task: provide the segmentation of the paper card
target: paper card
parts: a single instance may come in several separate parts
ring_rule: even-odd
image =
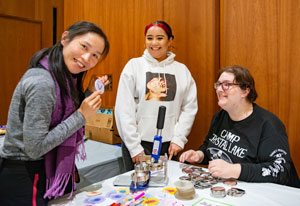
[[[217,201],[206,198],[203,198],[201,199],[192,205],[193,206],[225,206],[223,205],[229,206],[233,206],[230,204],[224,203]]]

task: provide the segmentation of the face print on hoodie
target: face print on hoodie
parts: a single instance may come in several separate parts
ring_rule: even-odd
[[[176,91],[176,83],[175,76],[171,74],[161,73],[155,73],[147,72],[146,75],[146,83],[145,100],[154,101],[173,101],[175,97]]]

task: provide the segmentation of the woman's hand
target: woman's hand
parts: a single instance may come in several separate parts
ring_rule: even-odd
[[[240,175],[241,171],[241,165],[239,164],[232,164],[225,161],[221,159],[216,159],[211,161],[210,160],[208,168],[210,172],[213,177],[226,178],[224,179],[231,178],[238,179]]]
[[[85,119],[90,116],[95,114],[99,109],[101,105],[102,99],[101,101],[100,91],[96,91],[91,94],[91,95],[84,99],[79,108],[78,111],[81,112]]]
[[[94,75],[93,75],[90,80],[88,87],[88,90],[92,92],[96,91],[95,87],[95,83],[96,79],[100,79],[104,85],[105,86],[109,84],[111,82],[108,80],[108,76],[106,75],[100,76],[102,77],[98,77]]]
[[[193,150],[189,150],[181,154],[180,158],[179,159],[180,162],[184,162],[187,161],[191,163],[198,162],[202,162],[202,161],[204,157],[204,155],[202,151],[198,150],[198,151]]]
[[[139,162],[139,157],[141,156],[145,156],[145,154],[143,150],[142,152],[137,155],[133,157],[132,158],[132,162],[135,163]]]
[[[168,150],[169,156],[169,160],[171,160],[173,156],[175,156],[184,148],[182,148],[176,144],[172,142],[171,142],[169,147]]]

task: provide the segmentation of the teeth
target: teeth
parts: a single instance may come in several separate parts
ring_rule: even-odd
[[[85,67],[82,63],[77,60],[75,60],[78,65],[83,68]]]
[[[83,67],[83,65],[79,62],[77,62],[80,67]]]

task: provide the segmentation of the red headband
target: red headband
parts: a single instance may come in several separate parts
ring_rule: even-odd
[[[173,39],[173,36],[171,32],[164,24],[160,23],[156,23],[156,24],[151,23],[149,24],[145,27],[145,37],[146,35],[146,34],[149,28],[151,28],[153,26],[157,26],[163,29],[167,34],[168,38],[172,37]]]

